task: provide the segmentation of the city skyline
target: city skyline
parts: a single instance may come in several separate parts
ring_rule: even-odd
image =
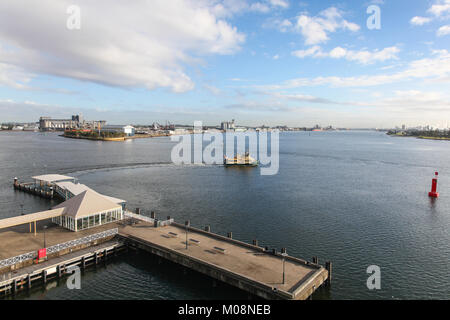
[[[37,6],[30,6],[24,1],[3,1],[0,5],[0,122],[18,121],[33,122],[41,116],[64,117],[73,114],[82,114],[89,119],[104,119],[111,123],[141,123],[164,122],[190,124],[199,119],[206,125],[216,125],[227,119],[236,119],[242,126],[283,125],[294,127],[315,125],[356,128],[390,128],[404,124],[409,127],[424,125],[446,128],[448,124],[450,101],[448,86],[450,82],[450,0],[437,0],[414,3],[406,1],[365,1],[357,4],[338,1],[321,1],[263,0],[256,1],[176,0],[172,1],[142,1],[129,8],[125,2],[43,1]],[[80,9],[79,30],[76,25],[74,5]],[[369,24],[373,15],[380,20],[380,26]],[[380,16],[373,9],[379,8]]]

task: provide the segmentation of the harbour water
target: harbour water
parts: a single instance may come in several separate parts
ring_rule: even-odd
[[[25,178],[44,173],[59,173],[74,176],[98,192],[127,200],[129,208],[141,207],[146,214],[154,210],[161,217],[171,216],[181,223],[188,218],[193,226],[211,225],[211,231],[224,234],[232,230],[234,238],[249,242],[256,237],[263,246],[279,249],[285,246],[289,254],[307,259],[318,255],[320,263],[330,259],[333,263],[333,282],[330,290],[322,290],[313,296],[317,299],[450,299],[450,142],[391,137],[379,132],[353,131],[347,132],[280,133],[280,169],[277,175],[261,176],[258,168],[226,168],[221,165],[173,165],[169,158],[174,143],[169,138],[139,139],[119,143],[66,139],[52,133],[0,132],[0,218],[47,209],[53,205],[50,201],[12,190],[13,177]],[[119,258],[106,267],[86,272],[82,277],[82,290],[68,290],[64,284],[54,285],[17,297],[32,299],[208,299],[247,298],[246,293],[219,283],[215,288],[211,279],[191,272],[184,273],[182,268],[146,255]],[[366,268],[374,264],[381,268],[381,290],[368,290]],[[438,188],[442,196],[434,201],[427,196],[435,170],[440,172]]]

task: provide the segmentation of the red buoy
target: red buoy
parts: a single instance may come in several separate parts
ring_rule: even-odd
[[[435,172],[435,178],[432,179],[432,183],[431,190],[429,193],[429,197],[436,198],[440,197],[439,196],[439,193],[437,191],[437,182],[438,172]]]

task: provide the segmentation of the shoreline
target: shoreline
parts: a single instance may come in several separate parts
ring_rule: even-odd
[[[445,141],[450,141],[450,137],[441,137],[423,136],[418,136],[406,135],[388,134],[388,136],[395,137],[413,138],[420,139],[430,140]]]
[[[76,139],[81,139],[97,141],[116,141],[114,142],[121,141],[132,140],[136,139],[153,138],[158,137],[169,136],[169,134],[160,134],[150,135],[152,134],[144,135],[140,135],[120,137],[115,138],[111,137],[112,138],[108,138],[96,137],[98,138],[91,137],[75,136],[71,136],[63,134],[62,134],[58,136],[60,136],[65,138]]]

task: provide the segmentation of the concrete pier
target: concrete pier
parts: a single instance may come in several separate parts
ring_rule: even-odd
[[[183,224],[173,223],[169,226],[156,228],[150,223],[142,222],[137,225],[127,226],[119,230],[119,237],[130,246],[152,253],[168,260],[216,279],[265,299],[303,300],[308,298],[322,285],[327,281],[329,274],[328,270],[319,265],[273,251],[268,252],[263,248],[249,244],[227,237],[215,234]],[[186,246],[186,236],[188,240],[188,246]]]

